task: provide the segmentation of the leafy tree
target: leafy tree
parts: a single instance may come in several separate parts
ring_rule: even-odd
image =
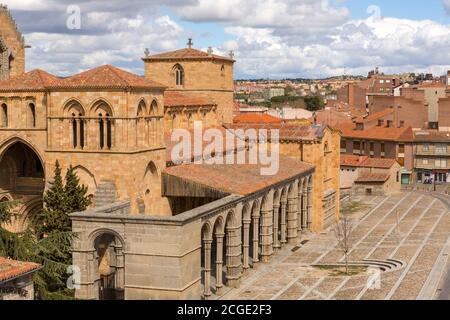
[[[311,111],[315,111],[322,110],[324,107],[324,102],[322,98],[316,95],[312,96],[304,97],[304,99],[306,106],[307,110]]]

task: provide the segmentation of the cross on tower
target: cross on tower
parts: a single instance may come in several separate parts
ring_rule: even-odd
[[[191,37],[190,39],[189,37],[188,42],[187,44],[189,49],[191,49],[194,44]]]
[[[229,56],[232,60],[235,56],[234,51],[232,50],[230,50],[229,55]]]
[[[147,57],[150,55],[150,52],[148,48],[146,48],[144,52],[146,58]]]
[[[213,51],[212,47],[208,47],[208,48],[207,52],[209,56],[212,56]]]

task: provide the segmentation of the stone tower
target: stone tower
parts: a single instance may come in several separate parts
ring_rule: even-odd
[[[191,38],[188,43],[188,47],[183,49],[154,55],[150,55],[148,51],[143,59],[145,66],[145,75],[148,79],[160,82],[168,87],[168,91],[179,92],[186,96],[202,98],[212,100],[217,106],[217,115],[219,123],[231,123],[233,111],[234,73],[234,65],[235,61],[232,52],[228,58],[214,54],[211,48],[206,52],[192,48],[193,44]]]
[[[8,79],[10,77],[14,77],[23,74],[25,71],[25,49],[24,38],[18,28],[7,7],[7,6],[0,4],[0,80]]]

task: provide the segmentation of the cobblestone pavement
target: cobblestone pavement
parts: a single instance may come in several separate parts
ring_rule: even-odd
[[[403,262],[403,267],[381,273],[381,283],[374,282],[375,286],[368,286],[369,279],[373,279],[373,273],[365,271],[353,276],[339,276],[312,266],[315,265],[332,264],[343,261],[343,255],[337,247],[334,232],[330,231],[303,238],[310,241],[302,245],[286,247],[275,256],[270,263],[259,265],[257,270],[251,270],[243,279],[239,289],[229,289],[222,299],[268,300],[272,299],[305,300],[316,300],[325,299],[338,300],[361,299],[365,300],[400,299],[414,300],[418,297],[428,278],[432,279],[431,272],[450,235],[450,214],[445,204],[440,200],[428,194],[419,194],[411,192],[405,192],[387,197],[365,197],[351,199],[365,202],[368,206],[359,213],[358,222],[355,228],[353,246],[350,256],[351,261],[361,261],[365,259],[383,260],[393,259]]]

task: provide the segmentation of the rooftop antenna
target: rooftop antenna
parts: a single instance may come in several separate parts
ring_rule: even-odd
[[[190,50],[192,48],[194,44],[191,37],[190,39],[189,37],[187,45]]]

